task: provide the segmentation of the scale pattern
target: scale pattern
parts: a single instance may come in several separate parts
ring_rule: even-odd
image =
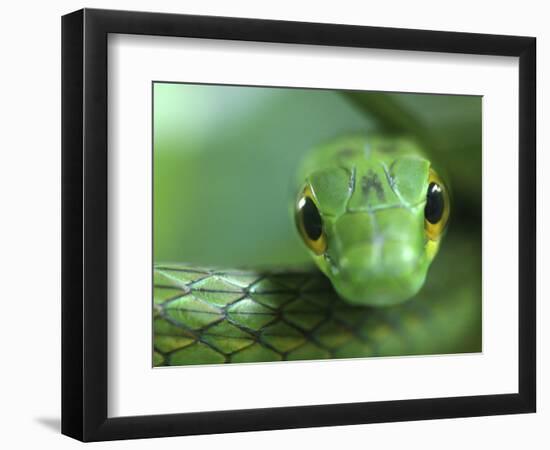
[[[347,304],[338,297],[325,277],[315,272],[276,272],[232,271],[197,268],[178,264],[156,265],[154,269],[154,300],[153,304],[154,338],[153,366],[276,361],[467,352],[481,351],[480,325],[481,311],[479,269],[476,264],[457,266],[450,275],[443,255],[420,294],[403,305],[385,308],[360,307]],[[457,241],[450,255],[462,256],[464,260],[475,261],[480,248]]]

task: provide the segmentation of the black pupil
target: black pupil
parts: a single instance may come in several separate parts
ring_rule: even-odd
[[[322,220],[317,208],[314,203],[310,198],[306,197],[304,205],[301,210],[304,229],[307,235],[311,240],[315,241],[321,237],[322,231]]]
[[[438,223],[441,219],[443,215],[444,209],[444,198],[441,186],[433,182],[429,184],[427,195],[427,202],[425,208],[425,217],[427,221],[433,224]]]

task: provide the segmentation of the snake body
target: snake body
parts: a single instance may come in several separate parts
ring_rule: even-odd
[[[406,355],[480,351],[480,285],[479,242],[457,232],[449,234],[439,250],[449,214],[448,194],[444,185],[418,147],[408,139],[356,135],[342,138],[315,149],[300,168],[296,200],[291,201],[299,232],[320,271],[287,270],[232,270],[201,268],[179,264],[156,264],[154,268],[154,343],[153,362],[155,366]],[[473,262],[449,269],[455,260]],[[452,282],[457,277],[464,281],[459,285]],[[438,250],[440,254],[430,269]]]

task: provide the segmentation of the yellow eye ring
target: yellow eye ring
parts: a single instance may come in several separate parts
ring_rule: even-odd
[[[321,216],[313,193],[309,185],[304,188],[296,203],[295,216],[296,224],[300,235],[307,247],[317,255],[323,254],[327,248],[327,240],[323,225],[323,221]]]
[[[448,222],[450,211],[450,201],[448,189],[439,175],[431,167],[429,173],[426,205],[424,212],[425,217],[424,224],[425,232],[428,239],[432,241],[438,241],[445,230]]]

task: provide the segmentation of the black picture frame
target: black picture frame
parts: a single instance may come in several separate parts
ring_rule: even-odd
[[[339,425],[535,412],[536,404],[536,74],[536,38],[530,37],[463,33],[235,18],[84,9],[62,17],[62,433],[83,441],[90,441]],[[490,395],[272,408],[109,418],[107,414],[108,387],[107,328],[107,197],[107,37],[109,33],[185,37],[350,47],[511,56],[519,57],[519,288],[519,381],[518,392]]]

